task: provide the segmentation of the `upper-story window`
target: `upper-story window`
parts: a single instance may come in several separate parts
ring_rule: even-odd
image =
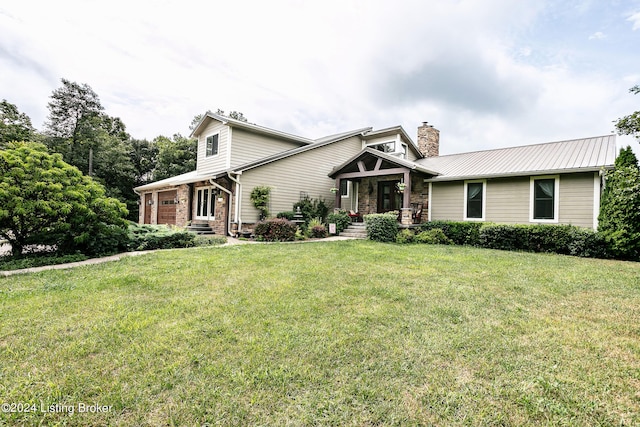
[[[370,145],[368,146],[382,152],[391,154],[399,157],[405,159],[407,158],[407,144],[398,144],[394,141],[395,142],[388,142]]]
[[[215,135],[208,136],[206,139],[206,155],[207,157],[212,156],[214,156],[218,154],[219,146],[219,134],[215,134]]]

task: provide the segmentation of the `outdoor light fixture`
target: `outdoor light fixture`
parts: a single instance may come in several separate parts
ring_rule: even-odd
[[[151,199],[148,201],[148,205],[153,205],[153,199]]]

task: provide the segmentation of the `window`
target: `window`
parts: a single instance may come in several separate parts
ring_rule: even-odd
[[[344,179],[340,181],[340,193],[341,197],[349,197],[349,184],[348,186],[349,181]]]
[[[559,178],[556,176],[552,177],[531,178],[531,222],[558,222],[558,206],[559,200],[558,193],[559,187],[558,182]]]
[[[373,148],[379,151],[387,153],[391,153],[395,152],[395,142],[386,142],[388,143],[383,143],[379,144],[371,145],[371,148]]]
[[[471,181],[469,182],[465,182],[465,205],[464,220],[485,220],[485,199],[486,181]]]
[[[206,155],[207,157],[216,155],[218,154],[219,142],[218,143],[219,138],[219,134],[215,134],[215,135],[208,136],[206,140]]]
[[[215,210],[215,189],[211,187],[207,187],[203,188],[197,188],[196,218],[201,219],[205,219],[214,218]]]

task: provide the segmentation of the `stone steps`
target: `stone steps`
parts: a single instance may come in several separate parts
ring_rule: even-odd
[[[367,239],[366,228],[365,223],[353,223],[339,234],[344,237],[350,237],[360,239]]]
[[[192,224],[186,227],[186,230],[193,232],[199,235],[212,235],[216,234],[210,226],[209,227],[207,223],[192,223]]]

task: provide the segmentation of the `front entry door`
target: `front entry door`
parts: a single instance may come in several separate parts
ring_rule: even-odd
[[[377,212],[382,213],[390,211],[399,210],[402,206],[402,195],[399,191],[398,193],[396,185],[401,181],[396,180],[394,181],[382,181],[378,182],[378,193]]]

